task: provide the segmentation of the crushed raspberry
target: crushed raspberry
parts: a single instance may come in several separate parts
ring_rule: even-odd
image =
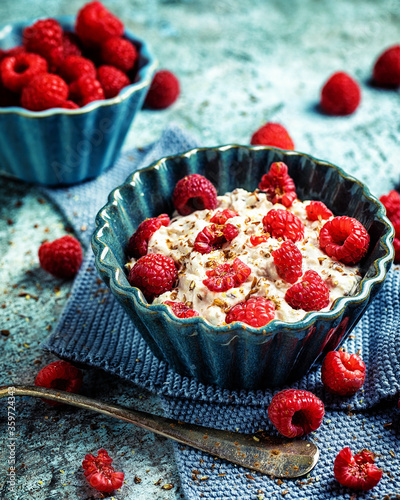
[[[295,283],[302,275],[302,254],[296,245],[291,240],[286,240],[277,250],[273,250],[272,254],[277,271],[280,278],[289,283]]]
[[[281,434],[287,437],[292,438],[308,434],[319,428],[322,422],[324,414],[324,405],[322,401],[309,391],[293,389],[286,389],[274,395],[268,408],[268,415],[271,422]]]
[[[355,394],[362,386],[364,382],[366,369],[365,365],[361,358],[356,354],[352,354],[342,351],[330,351],[327,354],[321,368],[321,379],[325,387],[329,392],[343,396],[347,396]]]
[[[125,477],[124,473],[115,471],[111,464],[113,460],[109,456],[105,449],[100,449],[96,457],[91,454],[86,455],[82,465],[86,479],[92,487],[101,492],[110,493],[115,490],[121,488]]]
[[[353,218],[345,216],[340,216],[326,222],[320,231],[319,238],[319,242],[321,249],[325,251],[329,256],[345,264],[353,265],[358,263],[366,253],[368,249],[370,238],[368,233],[364,227],[360,222]]]
[[[334,465],[334,475],[336,479],[341,485],[357,490],[368,491],[377,485],[381,479],[384,472],[376,466],[373,453],[368,450],[363,449],[360,453],[353,456],[350,447],[345,447],[340,451],[335,460]]]
[[[140,289],[147,300],[152,300],[155,296],[159,296],[165,292],[170,291],[173,287],[178,275],[177,269],[172,258],[161,254],[153,254],[155,253],[142,256],[135,264],[130,271],[128,280],[131,285]]]
[[[228,219],[235,217],[239,215],[237,212],[231,209],[223,209],[225,210],[220,210],[218,211],[211,217],[210,222],[215,224],[222,225],[226,223]]]
[[[285,298],[286,302],[294,309],[302,309],[306,311],[318,311],[328,306],[329,304],[329,289],[317,272],[309,270],[304,275],[301,281],[293,285],[286,291]]]
[[[135,46],[128,40],[118,37],[112,37],[104,42],[101,47],[101,59],[104,64],[113,66],[126,73],[133,68],[138,58],[138,53]]]
[[[249,299],[239,303],[232,307],[226,315],[225,321],[227,324],[237,321],[245,323],[253,327],[263,327],[275,318],[275,307],[273,302],[263,297],[251,297]]]
[[[27,51],[37,53],[46,59],[49,64],[51,70],[58,67],[61,63],[64,57],[63,32],[61,25],[54,19],[49,18],[35,22],[32,26],[26,27],[23,32],[23,43]]]
[[[86,75],[81,77],[77,80],[72,82],[69,87],[70,95],[70,99],[77,103],[80,106],[84,106],[94,101],[99,100],[103,100],[105,97],[104,92],[100,83],[98,80],[90,76]]]
[[[400,45],[395,45],[388,48],[380,55],[375,63],[373,71],[373,79],[375,83],[383,87],[391,87],[391,88],[400,86]]]
[[[70,279],[74,277],[78,271],[81,265],[83,256],[82,252],[82,248],[78,240],[70,235],[66,235],[51,242],[46,242],[41,245],[38,252],[39,259],[41,267],[46,271],[58,278],[65,279]]]
[[[223,225],[212,224],[207,226],[200,231],[196,237],[194,244],[193,250],[203,254],[209,253],[217,249],[221,248],[223,244],[234,239],[239,233],[238,228],[230,223]]]
[[[359,85],[354,79],[344,72],[337,72],[330,77],[324,85],[321,92],[321,99],[320,104],[323,111],[328,114],[333,115],[347,115],[351,114],[356,110],[360,103],[361,97],[361,93]]]
[[[291,212],[281,209],[271,209],[262,220],[264,229],[268,233],[273,237],[277,239],[279,238],[288,239],[294,242],[301,240],[304,236],[304,226],[301,220]]]
[[[252,246],[258,246],[258,245],[266,242],[271,237],[267,234],[264,234],[260,235],[252,235],[250,238],[250,242]]]
[[[101,44],[110,38],[123,36],[124,26],[122,22],[114,15],[99,1],[94,1],[88,3],[82,7],[78,13],[76,21],[75,30],[77,34],[84,44],[91,46]]]
[[[155,74],[149,90],[146,96],[145,105],[154,109],[163,109],[168,107],[176,101],[180,93],[180,88],[179,81],[173,73],[167,70],[160,70]]]
[[[388,194],[380,196],[380,201],[385,207],[387,216],[392,223],[393,224],[399,222],[400,224],[400,194],[395,190],[391,190]]]
[[[68,84],[78,79],[83,76],[88,76],[95,79],[96,77],[96,69],[94,63],[90,60],[81,56],[70,55],[65,58],[59,70],[60,75]]]
[[[263,145],[268,146],[275,147],[286,150],[294,150],[295,148],[293,141],[286,129],[281,125],[277,123],[268,122],[264,125],[253,134],[251,140],[251,145]]]
[[[173,203],[180,215],[188,215],[194,211],[199,210],[208,209],[212,210],[216,208],[217,204],[217,191],[211,182],[203,176],[199,174],[191,174],[178,181],[175,187],[172,198]]]
[[[288,174],[288,168],[286,164],[282,162],[276,162],[272,164],[268,173],[264,174],[259,185],[259,189],[266,192],[268,200],[272,202],[273,204],[280,203],[286,207],[289,208],[297,198],[294,183],[292,179]]]
[[[64,31],[63,34],[63,46],[64,58],[71,55],[76,56],[81,56],[82,52],[80,47],[80,43],[79,39],[76,34],[72,32]]]
[[[172,310],[175,316],[179,318],[188,318],[200,316],[198,312],[190,308],[185,304],[181,302],[165,301],[164,304],[168,305]]]
[[[21,92],[23,87],[27,85],[33,78],[40,74],[47,73],[48,69],[47,61],[42,57],[37,54],[25,52],[23,52],[14,56],[4,58],[1,63],[0,68],[1,79],[5,87],[12,91],[17,93]]]
[[[64,360],[60,360],[51,363],[40,370],[35,379],[35,385],[41,387],[64,391],[74,393],[78,393],[82,385],[83,376],[81,370]],[[42,400],[50,405],[55,406],[61,405],[62,403],[46,399]]]
[[[46,74],[37,75],[30,83],[23,88],[21,96],[21,103],[24,108],[34,111],[40,111],[56,107],[60,107],[67,100],[68,94],[68,86],[62,78],[54,74]]]
[[[203,284],[211,291],[218,292],[224,292],[232,288],[238,287],[243,283],[244,283],[251,273],[251,269],[238,258],[235,258],[232,264],[226,263],[220,264],[214,269],[206,271],[207,278],[203,280]]]
[[[125,73],[113,66],[103,65],[98,68],[97,72],[97,76],[100,83],[103,89],[104,93],[106,99],[114,97],[119,94],[120,91],[131,83],[129,78]]]
[[[138,258],[147,254],[148,247],[148,243],[152,235],[159,229],[163,226],[168,226],[170,222],[170,217],[166,214],[162,214],[157,217],[149,218],[143,221],[138,227],[131,237],[128,244],[128,248],[127,252],[130,257]]]
[[[308,220],[313,221],[320,220],[324,220],[328,219],[334,215],[326,206],[323,202],[317,201],[311,201],[309,205],[306,206],[306,211]]]

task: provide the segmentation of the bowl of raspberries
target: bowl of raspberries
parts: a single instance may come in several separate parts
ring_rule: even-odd
[[[67,185],[96,177],[112,165],[119,153],[136,113],[140,110],[151,83],[156,66],[156,62],[146,42],[126,30],[122,22],[97,0],[83,5],[76,17],[50,18],[12,24],[3,27],[0,32],[0,113],[2,128],[0,143],[0,160],[1,170],[25,181],[49,185]]]
[[[193,377],[205,384],[215,384],[223,388],[254,389],[283,386],[304,376],[317,360],[341,345],[382,286],[393,259],[393,229],[380,202],[371,195],[367,187],[334,165],[294,151],[284,151],[264,146],[227,146],[204,148],[161,159],[149,167],[136,172],[110,194],[108,202],[98,214],[92,244],[98,271],[117,299],[125,309],[155,355],[178,373]]]

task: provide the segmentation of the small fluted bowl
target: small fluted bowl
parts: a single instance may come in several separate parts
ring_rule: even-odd
[[[35,112],[19,107],[10,107],[0,108],[0,171],[25,181],[47,185],[68,185],[97,177],[115,162],[136,114],[141,108],[152,79],[157,63],[146,42],[127,30],[123,35],[136,46],[140,55],[137,75],[134,83],[126,87],[114,98],[96,101],[78,109],[68,109],[54,108],[39,112]],[[24,22],[10,24],[0,27],[0,49],[8,49],[22,44],[22,32],[25,27],[33,24],[33,20]],[[57,18],[64,30],[72,31],[74,26],[74,18],[69,16]]]
[[[226,388],[252,389],[282,386],[305,375],[319,357],[339,346],[348,335],[381,287],[393,259],[393,228],[385,215],[384,208],[363,184],[336,166],[304,154],[259,146],[253,147],[230,145],[214,148],[195,149],[186,153],[161,159],[149,167],[136,172],[109,195],[108,202],[97,215],[92,244],[98,271],[117,299],[125,309],[155,355],[166,362],[178,373],[194,377],[205,384],[214,384]],[[199,173],[211,180],[220,195],[239,187],[253,191],[264,173],[269,170],[271,162],[284,161],[294,182],[299,200],[321,200],[337,215],[353,216],[366,227],[370,235],[370,245],[367,254],[360,263],[361,280],[355,295],[338,298],[328,312],[308,312],[301,321],[290,323],[274,320],[262,328],[254,328],[238,322],[222,326],[213,326],[200,317],[181,319],[175,317],[166,305],[149,305],[139,290],[130,286],[124,266],[127,261],[126,248],[130,236],[143,219],[174,211],[171,200],[173,190],[178,180],[188,174]]]

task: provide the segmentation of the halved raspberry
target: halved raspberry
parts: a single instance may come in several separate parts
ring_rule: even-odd
[[[72,32],[64,31],[63,34],[63,44],[64,58],[71,55],[77,56],[81,56],[82,52],[80,47],[80,43],[79,39],[76,34]]]
[[[218,292],[223,292],[233,288],[238,287],[243,283],[244,283],[251,273],[251,269],[238,258],[235,258],[232,264],[226,263],[220,264],[214,269],[206,271],[207,278],[203,280],[203,284],[211,291]]]
[[[126,73],[134,67],[139,55],[135,46],[130,41],[120,37],[112,37],[104,42],[101,47],[101,59],[104,64],[113,66]]]
[[[279,249],[273,251],[272,254],[277,271],[280,278],[289,283],[295,283],[302,275],[302,255],[299,249],[292,241],[289,240],[282,243]]]
[[[124,29],[123,23],[114,15],[99,1],[92,1],[83,6],[78,13],[75,26],[75,31],[84,44],[89,45],[87,46],[99,45],[110,38],[115,36],[119,37],[123,35]]]
[[[188,318],[200,316],[198,312],[190,308],[185,304],[181,302],[165,301],[164,304],[168,305],[172,310],[175,316],[179,318]]]
[[[2,81],[5,87],[16,93],[21,92],[22,88],[28,84],[36,75],[47,73],[48,69],[47,61],[42,57],[37,54],[25,52],[23,52],[14,56],[5,58],[1,61],[0,72]]]
[[[212,224],[207,226],[197,234],[194,244],[193,250],[203,254],[209,253],[217,249],[221,248],[223,244],[235,238],[239,233],[237,227],[229,223],[224,225]]]
[[[370,238],[368,233],[364,227],[360,222],[353,218],[345,216],[340,216],[326,222],[320,231],[319,238],[320,247],[330,256],[345,264],[353,265],[358,263],[366,253],[368,249]]]
[[[60,360],[51,363],[40,370],[35,379],[35,385],[37,386],[74,393],[78,393],[82,385],[83,376],[81,370],[64,360]],[[63,404],[55,401],[44,399],[42,400],[52,406],[57,406]]]
[[[129,240],[127,252],[130,257],[138,258],[147,254],[148,247],[148,243],[152,235],[159,229],[163,226],[168,226],[170,222],[170,217],[166,214],[162,214],[156,217],[150,218],[143,221],[138,227]]]
[[[268,122],[259,129],[252,135],[251,140],[251,145],[263,145],[275,147],[287,150],[293,150],[295,147],[293,141],[285,127],[277,123]]]
[[[400,194],[395,190],[391,190],[389,193],[380,197],[380,202],[384,205],[386,210],[386,214],[389,219],[393,224],[396,222],[400,223]]]
[[[214,224],[222,225],[226,223],[228,219],[235,217],[239,215],[236,211],[229,209],[223,209],[225,210],[220,210],[215,213],[210,220],[211,223],[216,223]]]
[[[356,354],[352,354],[342,351],[330,351],[327,354],[321,368],[321,379],[326,389],[332,393],[343,396],[347,396],[355,394],[362,386],[364,382],[366,369],[365,365],[361,358]]]
[[[363,449],[360,453],[353,456],[350,447],[345,447],[340,451],[335,460],[334,465],[334,475],[337,481],[342,485],[353,489],[367,491],[376,486],[382,478],[383,472],[375,464],[374,454],[368,450]]]
[[[145,105],[153,109],[163,109],[168,107],[176,101],[180,93],[180,86],[178,78],[171,72],[167,70],[160,70],[155,74],[149,90],[146,96]]]
[[[152,253],[141,257],[135,264],[130,271],[128,280],[131,285],[140,289],[147,300],[151,300],[156,296],[160,295],[165,292],[170,291],[173,287],[178,275],[177,269],[172,258],[161,254]]]
[[[57,20],[49,18],[35,22],[32,26],[26,27],[23,32],[23,43],[27,51],[37,53],[46,59],[49,64],[51,70],[58,67],[64,58],[63,35],[63,31],[61,26]]]
[[[373,78],[374,82],[383,87],[394,88],[400,86],[400,45],[395,45],[388,48],[380,55],[375,63],[373,70]]]
[[[304,236],[304,226],[301,220],[291,212],[281,209],[271,209],[262,220],[265,231],[278,240],[278,238],[288,239],[294,242],[301,240]]]
[[[249,299],[239,303],[232,307],[226,315],[225,322],[230,323],[237,321],[245,323],[253,327],[263,327],[275,318],[275,306],[273,302],[263,297],[251,297]]]
[[[188,215],[194,211],[206,209],[214,210],[217,205],[217,193],[215,188],[211,182],[203,176],[199,174],[191,174],[178,181],[175,187],[172,198],[173,203],[180,215]]]
[[[301,281],[293,285],[286,291],[285,298],[286,302],[294,309],[302,309],[306,311],[318,311],[328,306],[329,304],[329,289],[317,272],[309,270],[304,275]]]
[[[84,106],[89,103],[98,100],[103,100],[105,97],[104,92],[99,81],[91,76],[85,75],[76,80],[72,82],[69,87],[70,95],[70,99],[77,103],[80,106]]]
[[[21,96],[21,105],[27,109],[34,111],[40,111],[61,106],[68,99],[68,86],[62,78],[54,74],[49,74],[40,74],[30,81],[30,83],[23,88]]]
[[[125,73],[113,66],[103,65],[98,68],[97,73],[98,79],[104,91],[105,97],[106,99],[114,97],[119,94],[120,91],[131,83],[129,78]]]
[[[309,391],[293,389],[286,389],[274,395],[268,408],[268,416],[272,423],[281,434],[287,437],[292,438],[308,434],[313,431],[319,428],[322,422],[324,414],[324,405],[321,400]]]
[[[39,261],[42,268],[54,276],[63,279],[71,279],[76,275],[81,265],[83,257],[82,248],[80,242],[75,238],[69,235],[66,235],[51,242],[46,242],[41,245],[38,252]]]
[[[115,471],[111,464],[113,460],[109,456],[105,449],[100,449],[98,452],[98,456],[96,457],[91,454],[87,454],[82,464],[85,476],[90,485],[99,491],[109,493],[116,489],[118,489],[123,485],[123,481],[125,476],[124,473]]]
[[[313,221],[320,220],[324,220],[328,219],[334,215],[326,206],[323,202],[317,201],[311,201],[306,207],[306,211],[308,220]]]
[[[272,202],[273,204],[280,203],[286,207],[290,207],[296,199],[297,197],[293,180],[288,174],[288,168],[286,164],[282,162],[276,162],[272,164],[268,173],[263,175],[260,183],[259,184],[259,189],[266,192],[268,200]]]
[[[72,55],[68,55],[64,60],[59,70],[59,72],[63,79],[68,83],[70,83],[78,79],[83,76],[88,76],[95,79],[96,77],[96,69],[94,63],[90,60],[84,57]]]
[[[266,242],[270,237],[270,235],[268,234],[263,234],[261,235],[252,235],[250,238],[250,242],[252,246],[257,246],[262,243]]]

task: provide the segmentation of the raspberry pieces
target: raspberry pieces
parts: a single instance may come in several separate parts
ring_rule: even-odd
[[[138,258],[147,254],[148,247],[148,243],[152,235],[159,229],[163,226],[168,226],[170,221],[168,214],[162,214],[157,217],[147,219],[140,224],[135,232],[131,237],[128,244],[128,248],[127,252],[130,257]]]
[[[220,225],[224,224],[231,218],[235,217],[239,215],[236,211],[229,209],[225,209],[221,211],[218,211],[214,214],[210,220],[211,223],[219,224]]]
[[[293,201],[297,198],[294,183],[292,179],[288,174],[288,168],[286,164],[282,162],[276,162],[272,164],[268,173],[264,174],[259,185],[259,189],[267,193],[268,200],[272,202],[273,204],[280,203],[288,208],[293,204]]]
[[[263,297],[251,297],[249,299],[239,303],[232,307],[227,314],[225,320],[227,324],[237,321],[245,323],[253,327],[263,327],[275,318],[275,307],[273,302]]]
[[[376,467],[373,453],[368,450],[363,450],[359,453],[353,456],[350,447],[345,447],[340,451],[335,460],[334,465],[334,475],[336,479],[341,485],[357,490],[368,491],[377,485],[381,479],[384,472]]]
[[[70,279],[74,277],[78,271],[81,265],[83,257],[81,245],[77,239],[69,235],[67,235],[51,242],[46,242],[41,245],[38,252],[39,261],[42,268],[54,276],[63,279]]]
[[[292,241],[288,240],[281,245],[279,249],[273,251],[272,254],[277,271],[280,278],[289,283],[295,283],[302,275],[302,255],[300,251]]]
[[[178,181],[174,190],[172,200],[175,207],[180,215],[187,215],[196,210],[210,209],[214,210],[217,206],[217,193],[215,188],[211,182],[203,176],[199,174],[191,174]]]
[[[230,223],[222,225],[214,224],[207,226],[197,234],[193,249],[203,254],[209,253],[217,249],[221,248],[223,244],[234,239],[239,233],[237,227]]]
[[[329,304],[329,289],[317,272],[310,270],[304,274],[303,278],[300,282],[293,285],[286,291],[285,298],[286,302],[294,309],[302,309],[306,311],[318,311],[328,306]]]
[[[243,283],[244,283],[251,273],[251,269],[237,257],[232,264],[226,263],[221,264],[214,269],[206,271],[207,278],[203,280],[203,284],[206,285],[209,290],[215,292],[224,292],[232,288],[238,287]]]
[[[198,312],[190,308],[185,304],[181,302],[165,301],[164,304],[168,305],[172,310],[175,316],[179,318],[188,318],[200,316]]]
[[[304,236],[304,226],[301,220],[295,215],[287,210],[279,209],[271,209],[262,220],[265,231],[269,233],[273,237],[277,239],[279,238],[288,239],[294,242],[301,240]]]
[[[115,471],[111,463],[114,461],[109,456],[105,449],[100,449],[98,452],[98,456],[96,457],[91,454],[87,454],[82,464],[85,476],[88,482],[92,487],[101,492],[110,493],[116,489],[119,489],[123,485],[124,473]]]
[[[60,360],[51,363],[40,370],[35,379],[35,385],[37,386],[74,393],[78,393],[82,385],[82,380],[83,378],[81,370],[64,360]],[[44,399],[42,400],[52,406],[62,405],[62,403],[55,401]]]
[[[311,201],[306,207],[306,211],[308,220],[313,221],[330,219],[328,218],[333,217],[333,213],[328,209],[324,203],[317,201]]]
[[[327,354],[321,368],[321,379],[326,389],[332,393],[343,396],[349,396],[355,394],[362,386],[364,382],[366,369],[365,365],[361,358],[356,354],[352,354],[342,351],[330,351]]]
[[[160,295],[172,289],[177,278],[178,274],[175,264],[172,258],[161,254],[149,254],[140,258],[131,269],[129,275],[128,280],[131,285],[140,289],[147,300],[151,300],[156,296]]]

